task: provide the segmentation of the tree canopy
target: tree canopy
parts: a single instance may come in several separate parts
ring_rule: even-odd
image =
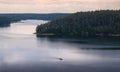
[[[48,23],[40,25],[37,26],[36,31],[37,35],[39,36],[45,34],[52,34],[58,36],[75,37],[87,37],[102,36],[102,37],[107,36],[107,37],[110,36],[120,36],[120,10],[101,10],[97,11],[93,11],[83,12],[78,12],[70,15],[64,18],[56,20],[54,20]]]

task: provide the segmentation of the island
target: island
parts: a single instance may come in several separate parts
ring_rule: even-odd
[[[37,36],[42,37],[40,36],[45,36],[49,37],[53,36],[64,37],[78,37],[76,38],[85,37],[120,37],[120,10],[98,10],[96,11],[92,11],[82,12],[78,12],[70,15],[61,19],[53,20],[45,24],[39,25],[37,26],[36,31]]]

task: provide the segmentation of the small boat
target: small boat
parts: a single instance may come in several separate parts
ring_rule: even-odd
[[[63,60],[63,58],[58,58],[59,60]]]

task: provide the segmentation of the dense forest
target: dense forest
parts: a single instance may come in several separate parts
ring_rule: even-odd
[[[97,10],[99,11],[94,11],[82,12],[78,12],[74,14],[72,14],[64,18],[56,20],[54,20],[48,23],[40,25],[37,26],[36,31],[37,36],[53,36],[70,37],[99,37],[97,36],[102,37],[114,37],[112,36],[117,37],[115,36],[120,37],[120,10]]]

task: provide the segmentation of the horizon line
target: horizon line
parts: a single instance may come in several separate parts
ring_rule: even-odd
[[[66,14],[64,13],[69,14],[80,12],[84,12],[93,11],[97,11],[110,10],[120,10],[120,9],[98,9],[96,10],[90,10],[82,11],[70,12],[0,12],[0,14]]]

